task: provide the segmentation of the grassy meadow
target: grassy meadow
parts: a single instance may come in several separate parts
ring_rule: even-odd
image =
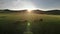
[[[28,21],[29,22],[31,23],[30,27],[31,26],[30,30],[31,28],[31,32],[33,32],[33,34],[60,34],[60,15],[52,15],[40,14],[26,13],[22,14],[24,13],[0,13],[0,34],[23,34],[26,29],[26,25]],[[41,18],[42,20],[43,21],[40,20]]]

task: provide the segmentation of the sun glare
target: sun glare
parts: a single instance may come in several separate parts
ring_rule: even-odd
[[[26,1],[23,5],[23,8],[21,9],[27,9],[27,12],[31,12],[32,10],[36,9],[35,5],[33,3],[29,2],[27,3]]]
[[[29,10],[26,11],[31,12],[32,10],[27,9]]]
[[[27,8],[27,12],[31,13],[33,9],[34,11],[35,9],[35,8]]]

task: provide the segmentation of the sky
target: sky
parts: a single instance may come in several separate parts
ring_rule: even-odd
[[[27,9],[37,9],[46,10],[59,9],[60,11],[60,0],[0,0],[0,9],[9,9],[14,10]]]

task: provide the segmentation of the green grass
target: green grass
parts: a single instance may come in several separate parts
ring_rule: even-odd
[[[3,34],[1,33],[5,34],[3,33],[14,34],[23,34],[24,30],[25,32],[26,27],[26,23],[29,22],[31,23],[31,31],[35,34],[60,34],[60,15],[53,15],[39,14],[32,14],[28,13],[30,14],[27,13],[27,14],[13,13],[5,14],[7,13],[0,13],[0,33]],[[27,22],[22,22],[22,20],[27,20]],[[40,21],[40,19],[43,19],[43,21]],[[19,23],[16,21],[21,21]],[[16,32],[16,30],[17,30],[17,31]]]

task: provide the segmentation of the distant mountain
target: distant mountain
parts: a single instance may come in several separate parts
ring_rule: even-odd
[[[32,10],[33,13],[42,14],[44,14],[44,11],[40,10]]]
[[[60,15],[60,10],[51,10],[47,11],[37,10],[33,10],[33,13],[42,14],[51,14],[56,15]]]
[[[0,13],[10,13],[14,12],[15,13],[19,12],[20,13],[24,13],[28,10],[15,10],[3,9],[5,10],[0,10]]]
[[[60,15],[60,10],[51,10],[49,11],[45,12],[48,14]]]
[[[36,10],[32,10],[32,13],[41,14],[49,14],[56,15],[60,15],[60,10],[53,10],[43,11],[38,9]],[[15,10],[3,9],[5,10],[0,10],[0,13],[14,13],[12,12],[17,13],[24,13],[28,11],[26,10]]]

